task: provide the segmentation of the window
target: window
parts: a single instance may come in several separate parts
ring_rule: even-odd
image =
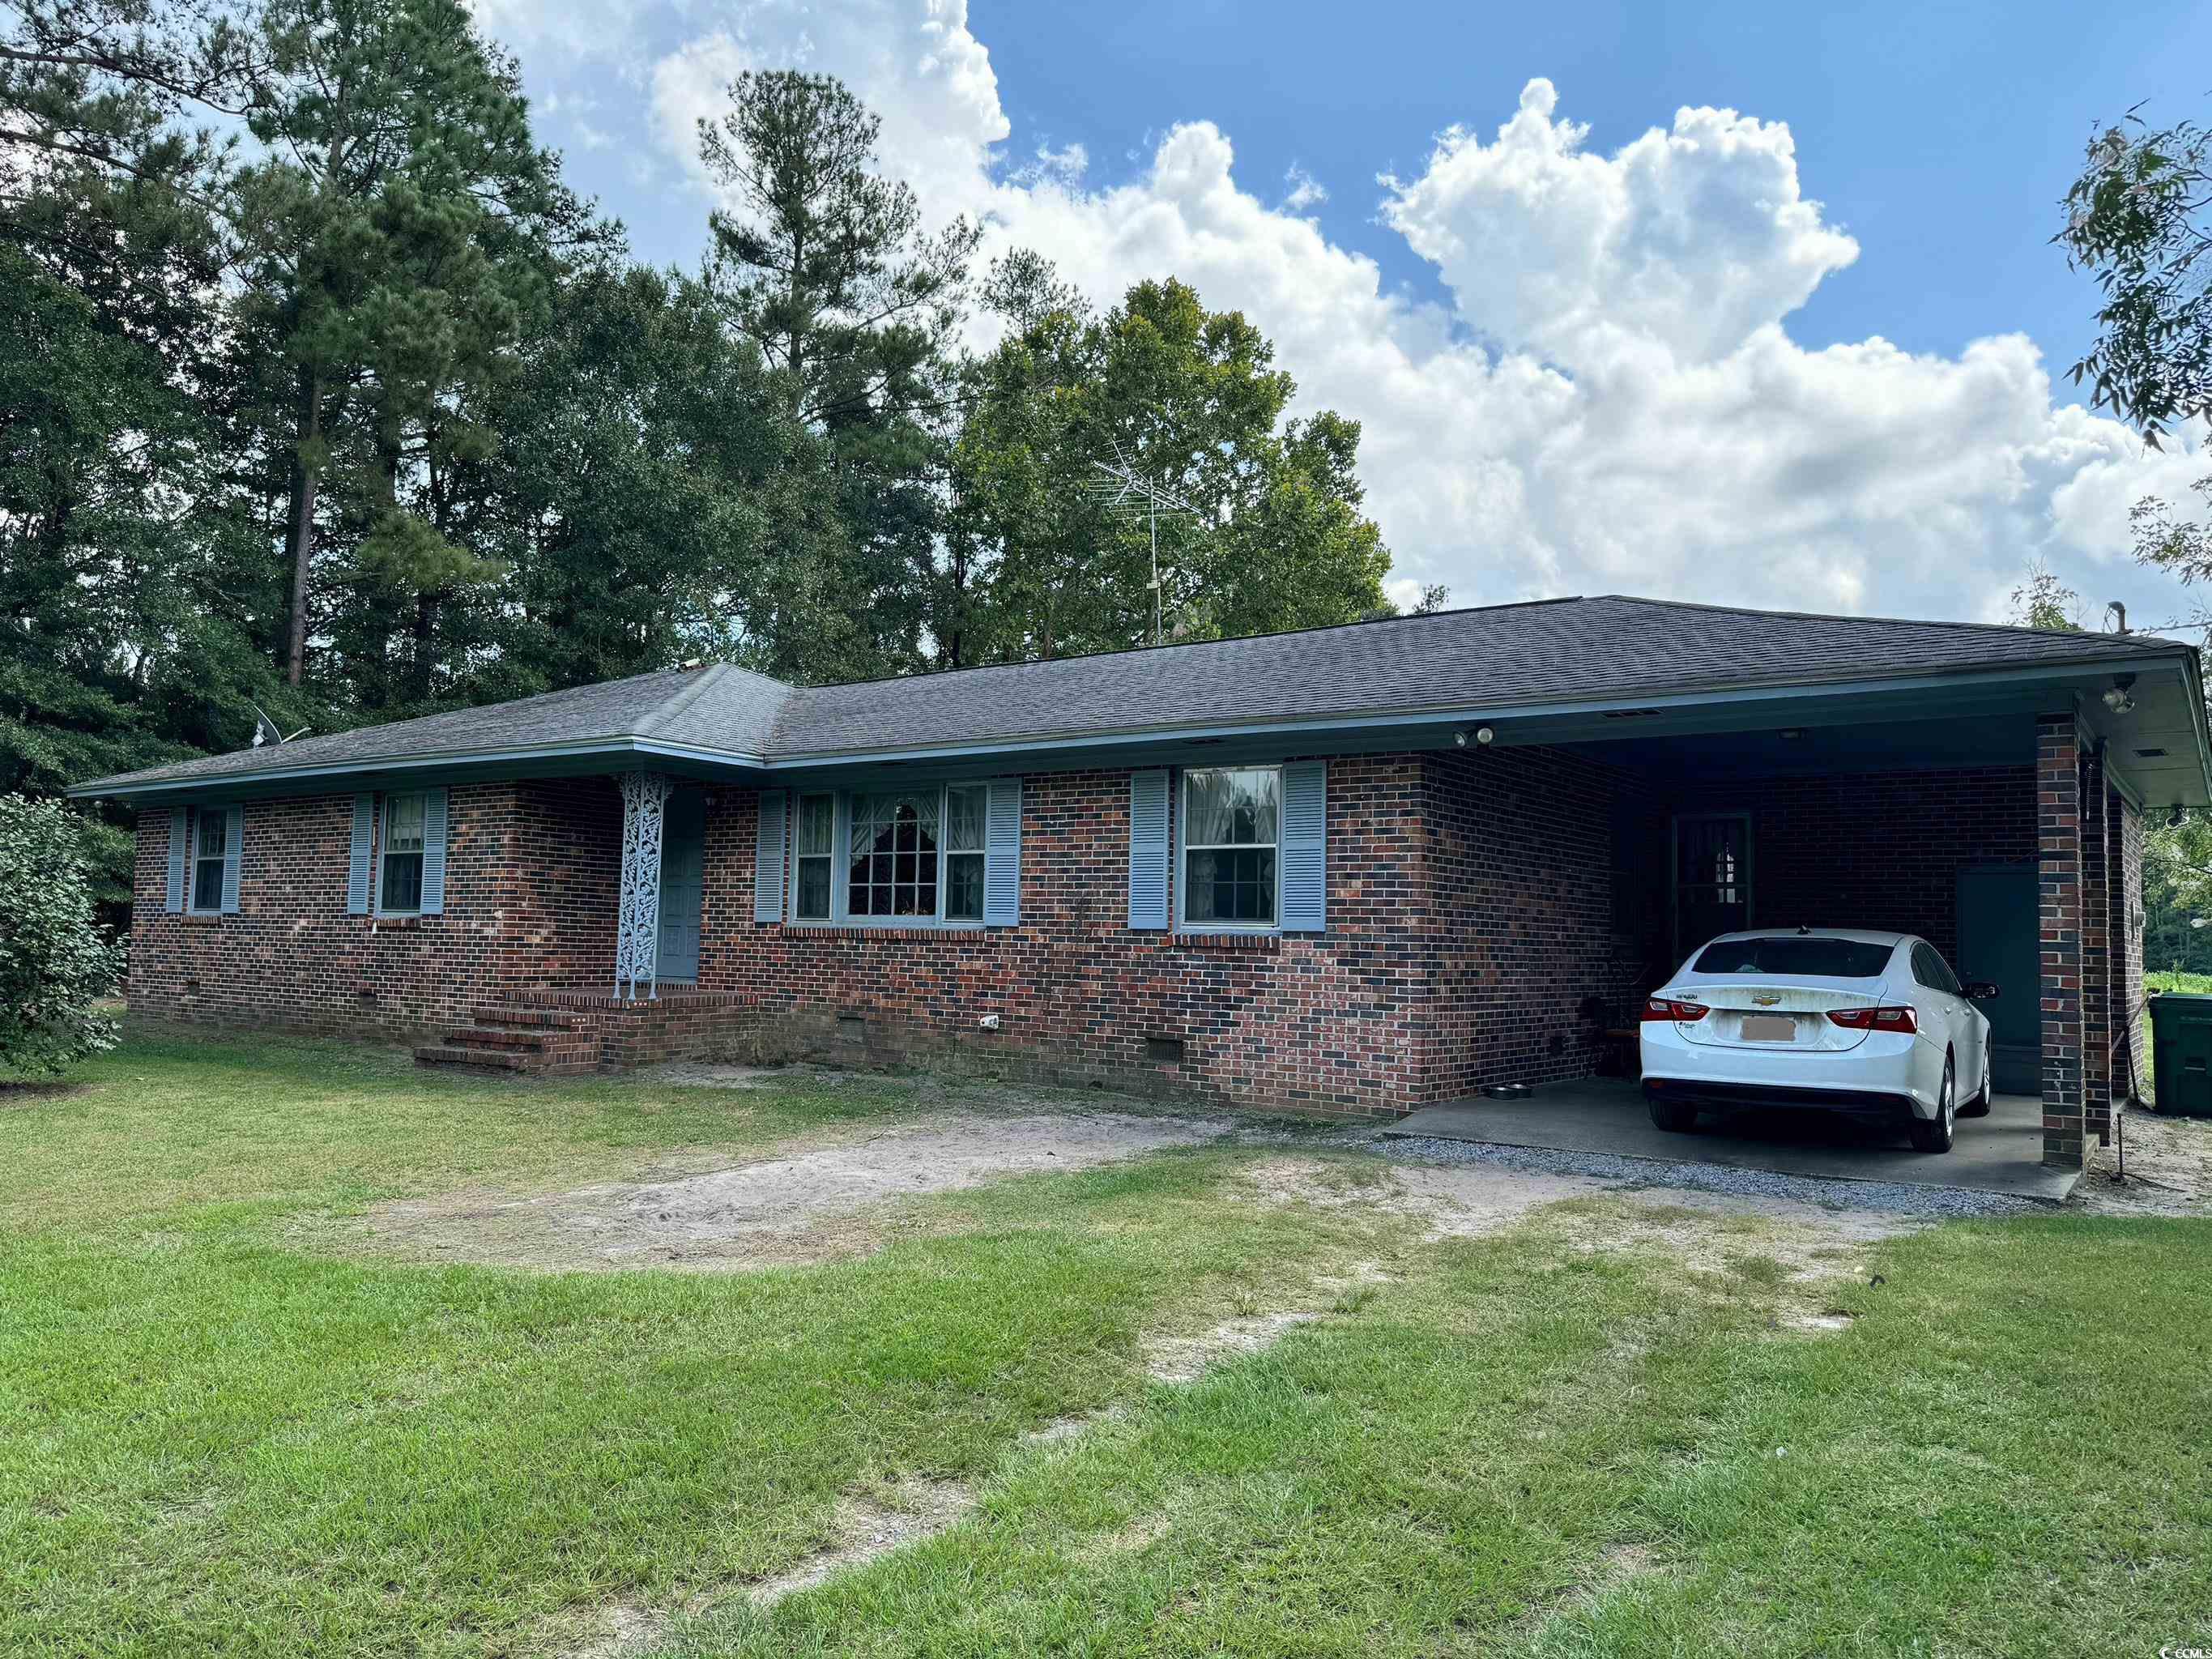
[[[847,903],[848,915],[857,917],[934,917],[939,910],[940,793],[933,792],[859,794],[852,798]]]
[[[1916,981],[1924,987],[1954,995],[1962,994],[1959,982],[1938,952],[1930,945],[1921,944],[1914,945],[1911,954],[1911,963]]]
[[[384,805],[379,887],[379,910],[386,915],[412,915],[421,908],[425,824],[425,795],[415,793],[387,795]]]
[[[984,911],[985,819],[988,787],[981,785],[951,787],[946,792],[944,915],[949,920],[981,921]]]
[[[1272,927],[1277,921],[1280,775],[1275,769],[1218,769],[1191,770],[1184,775],[1183,819],[1184,879],[1182,884],[1182,914],[1185,923],[1233,927]]]
[[[192,861],[190,908],[194,911],[217,912],[222,908],[228,848],[228,812],[222,809],[198,809],[194,812],[191,842]]]
[[[827,921],[831,917],[836,797],[827,794],[802,795],[799,798],[795,852],[794,915],[797,920]]]
[[[1793,936],[1723,940],[1708,946],[1698,957],[1691,971],[1699,974],[1751,974],[1826,978],[1874,978],[1884,973],[1894,949],[1892,945],[1832,938]]]

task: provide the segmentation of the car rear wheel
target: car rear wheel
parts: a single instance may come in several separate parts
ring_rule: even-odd
[[[1940,1091],[1937,1115],[1931,1120],[1912,1119],[1908,1128],[1914,1150],[1928,1153],[1945,1153],[1952,1148],[1956,1113],[1954,1063],[1952,1056],[1947,1054]]]
[[[1661,1130],[1674,1133],[1685,1133],[1694,1129],[1698,1113],[1696,1107],[1686,1103],[1666,1100],[1654,1097],[1646,1097],[1650,1120]]]
[[[1976,1095],[1960,1107],[1958,1115],[1962,1118],[1978,1118],[1989,1115],[1993,1099],[1993,1081],[1990,1060],[1984,1043],[1985,1051],[1980,1086]]]

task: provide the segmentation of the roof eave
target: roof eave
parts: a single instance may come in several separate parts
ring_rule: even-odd
[[[773,754],[764,763],[769,771],[1074,749],[1095,749],[1219,738],[1279,736],[1413,726],[1439,726],[1603,714],[1626,709],[1678,709],[1718,702],[1752,703],[1810,696],[1837,697],[1877,692],[1937,691],[1963,684],[1992,687],[2058,684],[2166,659],[2180,662],[2193,690],[2197,690],[2195,647],[2176,642],[2161,650],[2131,649],[2115,654],[2023,664],[1980,664],[1884,675],[1844,674],[1645,690],[1611,697],[1539,699],[1512,702],[1453,702],[1312,716],[1121,727],[1109,732],[1043,733],[1012,739],[889,748],[854,748]],[[2212,755],[2212,743],[2200,743],[2201,758]]]
[[[287,785],[326,783],[349,778],[428,773],[447,775],[489,767],[510,767],[538,761],[570,763],[598,759],[652,758],[747,770],[763,769],[761,755],[626,733],[559,744],[471,748],[425,753],[367,757],[302,767],[270,766],[183,776],[124,775],[73,786],[65,792],[70,799],[152,800],[252,791],[259,793],[279,792]]]

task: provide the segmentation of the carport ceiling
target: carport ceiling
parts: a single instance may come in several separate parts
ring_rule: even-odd
[[[1942,720],[1929,720],[1650,737],[1577,745],[1579,750],[1626,768],[1675,777],[1720,781],[1769,777],[2033,764],[2037,755],[2033,721],[2014,714]]]

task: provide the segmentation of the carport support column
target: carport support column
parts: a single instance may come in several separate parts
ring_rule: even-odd
[[[2077,715],[2071,710],[2038,720],[2037,776],[2039,838],[2041,1048],[2045,1164],[2076,1169],[2082,1164],[2084,1123],[2082,922],[2083,881],[2081,738]]]
[[[2102,752],[2092,743],[2082,753],[2082,837],[2081,969],[2082,975],[2083,1139],[2109,1145],[2112,1091],[2112,816]]]

